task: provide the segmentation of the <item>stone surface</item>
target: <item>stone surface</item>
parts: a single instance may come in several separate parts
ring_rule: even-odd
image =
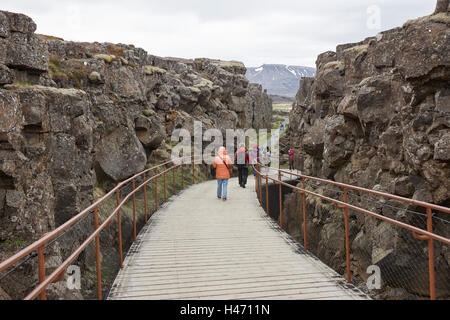
[[[290,116],[287,144],[294,149],[297,156],[295,166],[305,174],[379,190],[406,197],[448,206],[450,202],[450,102],[449,98],[450,76],[450,20],[447,11],[449,1],[439,1],[437,10],[441,13],[409,21],[401,27],[382,32],[376,37],[366,39],[358,43],[339,45],[334,52],[326,52],[317,57],[317,79],[302,79]],[[427,295],[427,283],[423,276],[411,268],[406,269],[404,263],[420,266],[426,264],[425,247],[423,243],[413,247],[406,236],[396,227],[386,223],[377,224],[374,219],[357,213],[353,218],[350,236],[354,267],[351,272],[365,280],[367,266],[376,263],[392,274],[384,282],[392,288],[398,288],[400,282],[409,283],[402,288],[412,295]],[[307,203],[307,218],[312,251],[340,271],[345,257],[337,248],[330,230],[339,230],[341,226],[341,213],[335,213],[334,207],[309,197]],[[405,210],[407,206],[396,202],[384,201],[378,203],[351,197],[352,204],[426,229],[426,221]],[[439,248],[436,269],[443,274],[448,274],[449,266],[445,245],[436,244]],[[437,289],[441,297],[447,297],[450,290],[446,276],[442,276]],[[437,219],[433,224],[441,235],[448,237],[448,227]],[[294,207],[295,215],[299,214],[298,207],[285,203],[286,208]],[[291,231],[302,236],[301,225]],[[417,212],[424,212],[420,207],[408,207]],[[395,299],[397,294],[385,294]]]
[[[192,133],[194,121],[202,121],[205,129],[264,128],[271,126],[271,101],[261,86],[250,84],[245,77],[246,68],[241,62],[204,59],[163,58],[150,55],[141,48],[125,44],[73,42],[54,37],[35,34],[36,26],[32,19],[22,14],[0,11],[0,242],[8,240],[29,243],[68,220],[92,203],[96,186],[111,186],[158,162],[167,160],[170,156],[166,149],[173,129],[184,127]],[[92,225],[87,222],[80,226],[79,236],[58,241],[59,249],[50,248],[48,254],[58,258],[67,257],[88,233]],[[31,274],[26,274],[26,285],[8,283],[15,288],[13,298],[22,297],[32,284]],[[132,224],[130,217],[123,215],[124,232],[129,232]],[[116,241],[116,231],[111,228],[104,235],[110,241]],[[91,253],[81,259],[85,269],[92,265]],[[9,250],[0,250],[0,262],[15,252]],[[55,295],[61,291],[58,284],[51,290]],[[79,296],[79,291],[71,295],[66,293],[66,297]]]

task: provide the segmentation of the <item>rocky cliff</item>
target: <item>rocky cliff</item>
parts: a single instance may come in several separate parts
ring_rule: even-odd
[[[290,117],[290,124],[288,136],[289,144],[296,149],[296,167],[306,174],[360,186],[446,206],[450,206],[450,21],[448,1],[439,1],[435,14],[407,22],[401,27],[386,31],[357,43],[338,45],[335,52],[326,52],[317,57],[317,77],[302,79]],[[427,277],[422,278],[416,271],[402,269],[402,262],[408,261],[426,274],[426,243],[414,242],[418,247],[412,247],[412,236],[391,225],[374,221],[359,214],[351,214],[351,224],[352,272],[366,279],[365,269],[368,265],[390,260],[396,272],[403,271],[408,280],[414,279],[418,285],[407,289],[417,294],[427,294]],[[309,198],[307,210],[312,249],[327,262],[342,271],[345,254],[343,238],[343,226],[342,211],[326,203]],[[385,205],[393,205],[396,209],[358,198],[351,198],[354,202],[376,212],[425,228],[424,218],[407,210],[423,214],[423,210],[387,201]],[[449,277],[450,253],[448,247],[436,244],[439,252],[436,257],[438,274],[440,278],[440,294],[449,294]],[[299,204],[299,197],[292,195],[284,213],[293,221],[290,232],[302,235],[301,224],[297,219]],[[436,220],[435,231],[449,238],[449,224]],[[322,185],[317,191],[330,195],[339,196],[336,190],[326,190]],[[420,264],[413,259],[420,256],[424,258]],[[398,285],[385,279],[392,288]],[[406,280],[397,272],[398,279]]]
[[[132,45],[104,43],[82,43],[66,41],[54,37],[35,34],[36,26],[32,19],[22,14],[0,11],[0,244],[18,239],[23,246],[66,221],[91,203],[95,186],[105,182],[115,183],[143,170],[148,165],[153,154],[171,134],[173,129],[183,127],[193,131],[193,120],[202,121],[204,128],[269,128],[271,124],[271,100],[258,84],[250,84],[245,77],[246,68],[242,63],[203,59],[192,60],[156,57]],[[0,251],[0,260],[11,254],[3,245]]]

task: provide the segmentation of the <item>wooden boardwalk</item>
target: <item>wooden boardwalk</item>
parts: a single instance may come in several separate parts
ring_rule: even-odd
[[[369,299],[360,291],[352,287],[347,287],[344,279],[335,272],[306,251],[291,237],[279,228],[277,223],[270,219],[258,204],[255,193],[253,176],[250,176],[247,189],[239,188],[236,178],[229,181],[229,200],[225,202],[216,199],[216,181],[210,181],[195,185],[173,197],[154,214],[149,225],[142,230],[127,256],[110,292],[108,299],[305,299]]]

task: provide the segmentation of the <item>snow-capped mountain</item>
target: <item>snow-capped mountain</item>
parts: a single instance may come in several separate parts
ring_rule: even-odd
[[[251,83],[259,83],[267,90],[269,94],[293,97],[295,96],[299,88],[299,82],[302,77],[315,77],[316,72],[315,68],[300,66],[291,66],[276,64],[265,64],[256,68],[247,68],[246,78],[247,77]]]

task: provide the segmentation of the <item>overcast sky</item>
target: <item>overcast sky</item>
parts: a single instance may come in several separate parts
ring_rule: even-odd
[[[56,0],[1,0],[0,9],[27,14],[37,23],[37,32],[61,37],[67,40],[108,42],[133,44],[154,55],[190,58],[203,57],[243,61],[247,66],[252,67],[267,63],[314,66],[317,55],[325,51],[334,50],[337,44],[360,41],[381,31],[402,25],[407,20],[432,13],[437,0],[119,0],[80,0],[76,1]]]

